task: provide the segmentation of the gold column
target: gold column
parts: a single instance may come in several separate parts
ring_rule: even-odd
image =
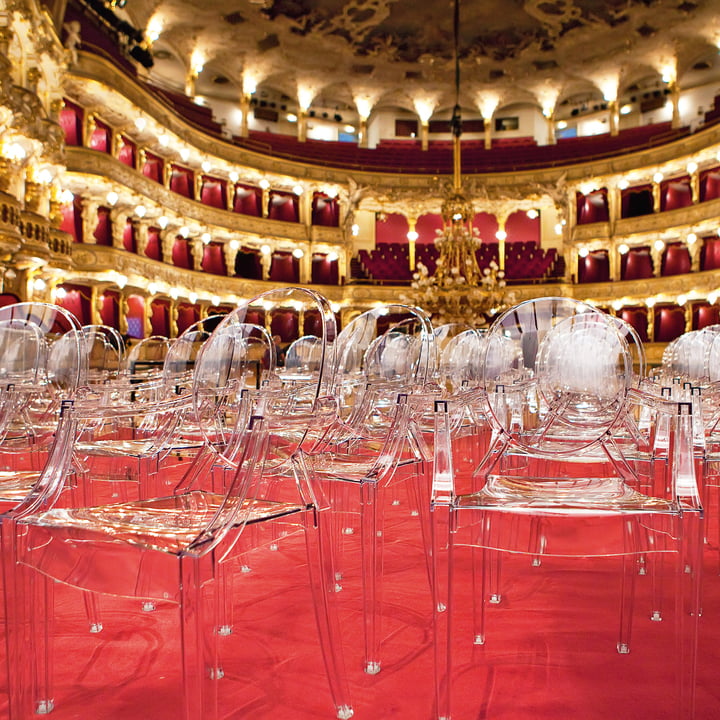
[[[690,174],[690,185],[693,205],[700,202],[700,191],[699,172],[697,168]]]
[[[299,142],[305,142],[307,139],[307,116],[306,111],[301,110],[298,111],[297,128],[297,138]]]
[[[416,267],[416,243],[417,237],[416,226],[417,218],[408,218],[408,223],[409,229],[407,235],[408,243],[409,270],[414,271]]]
[[[102,318],[101,314],[102,300],[101,302],[102,293],[97,285],[91,285],[91,300],[90,304],[91,312],[91,323],[97,325],[102,324]]]
[[[505,267],[506,234],[505,227],[506,221],[508,216],[506,211],[502,216],[498,218],[498,230],[496,236],[498,240],[498,259],[499,269],[504,271]]]
[[[679,84],[676,79],[670,86],[670,98],[672,106],[672,116],[671,127],[674,129],[681,128],[681,123],[680,110],[679,106],[680,94]]]
[[[359,120],[358,139],[358,146],[361,148],[366,148],[369,146],[368,133],[367,135],[368,127],[368,119],[361,116]]]
[[[177,323],[178,319],[178,303],[177,299],[171,299],[169,311],[169,328],[171,337],[178,337],[178,327]]]
[[[546,117],[548,140],[548,145],[556,144],[555,124],[554,119],[554,113],[551,113],[545,116]]]
[[[611,136],[617,136],[619,133],[619,105],[617,99],[609,102],[609,114],[610,132]]]
[[[424,151],[428,150],[429,144],[429,121],[421,121],[420,125],[420,129],[421,149]]]
[[[251,94],[243,93],[240,100],[241,119],[240,130],[240,136],[245,138],[249,136],[249,116],[251,104]]]
[[[484,135],[484,148],[490,150],[492,147],[492,121],[494,114],[487,118],[483,117]]]
[[[655,314],[654,305],[647,307],[646,313],[647,317],[647,330],[648,342],[654,342]]]

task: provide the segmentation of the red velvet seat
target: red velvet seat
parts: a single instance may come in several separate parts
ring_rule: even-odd
[[[195,192],[194,185],[194,173],[191,169],[172,164],[170,173],[169,190],[187,198],[194,199]]]
[[[130,167],[135,167],[136,163],[136,144],[124,136],[121,136],[119,143],[118,160],[122,163]]]
[[[172,262],[174,266],[186,269],[193,269],[193,262],[192,249],[189,241],[181,236],[177,236],[173,245],[172,254]]]
[[[262,190],[259,188],[239,184],[235,184],[233,206],[233,211],[239,213],[257,217],[261,216]]]
[[[663,255],[662,261],[661,274],[665,276],[689,273],[692,269],[692,262],[688,248],[683,243],[672,243],[667,245]]]
[[[104,207],[100,207],[97,211],[97,223],[93,235],[97,244],[105,246],[112,246],[112,225],[110,217],[110,208]]]
[[[224,247],[223,243],[215,243],[211,242],[204,246],[203,257],[201,266],[203,271],[219,275],[227,275],[227,271],[224,254]]]
[[[205,205],[221,209],[227,209],[227,190],[225,181],[221,179],[203,175],[201,181],[200,202]]]
[[[61,110],[59,119],[60,125],[64,133],[66,145],[74,146],[78,146],[82,145],[82,141],[83,131],[82,132],[84,112],[79,106],[65,99],[63,109]]]
[[[151,307],[150,321],[152,330],[151,335],[170,337],[170,304],[168,300],[155,298],[152,302]]]
[[[628,253],[622,256],[621,265],[622,280],[646,279],[653,277],[653,266],[652,259],[649,248],[643,247],[639,248],[631,248]]]
[[[692,194],[690,186],[689,179],[684,179],[680,180],[670,181],[661,185],[661,210],[666,211],[688,207],[692,205]]]
[[[132,219],[128,218],[124,229],[123,230],[123,246],[126,251],[134,253],[137,252],[136,235],[136,231],[135,224]]]
[[[105,153],[109,153],[111,149],[111,135],[109,126],[102,122],[96,119],[95,122],[95,127],[88,141],[88,146],[92,149]]]
[[[160,233],[159,228],[152,227],[148,228],[147,242],[145,250],[145,255],[149,258],[160,261],[162,260],[162,251]]]
[[[642,342],[648,342],[648,335],[647,331],[648,327],[647,312],[645,308],[636,308],[631,307],[627,308],[623,308],[616,314],[621,318],[630,324],[637,332]]]
[[[607,250],[602,249],[592,251],[585,257],[578,257],[578,282],[583,283],[609,282],[610,278],[609,255]]]
[[[164,181],[164,163],[163,159],[150,153],[146,153],[145,162],[142,169],[142,174],[154,181],[162,184]]]
[[[676,305],[671,305],[667,306],[655,306],[654,339],[658,342],[669,342],[682,335],[685,331],[685,313],[683,308]]]

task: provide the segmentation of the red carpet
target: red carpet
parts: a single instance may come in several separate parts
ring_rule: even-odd
[[[470,626],[470,588],[464,558],[460,563],[454,699],[454,720],[556,720],[560,718],[653,720],[673,717],[674,670],[671,622],[655,623],[647,618],[649,578],[639,577],[631,654],[623,656],[616,654],[619,580],[619,561],[547,560],[536,569],[522,556],[506,561],[502,580],[503,604],[489,609],[487,646],[473,648]],[[235,633],[222,640],[225,676],[220,682],[221,717],[234,720],[315,720],[334,717],[318,647],[304,568],[304,550],[300,537],[283,540],[278,551],[260,550],[251,558],[252,572],[236,576]],[[137,600],[105,598],[101,600],[104,629],[99,635],[88,634],[83,607],[76,590],[57,586],[55,720],[176,720],[180,715],[179,670],[175,607],[159,605],[155,612],[142,612]],[[362,672],[362,635],[357,534],[348,539],[347,568],[340,597],[346,654],[356,719],[432,720],[433,716],[433,674],[430,601],[416,518],[410,517],[404,496],[400,505],[387,507],[386,595],[382,673],[371,678]],[[716,676],[720,660],[718,553],[713,549],[705,555],[704,615],[701,619],[697,720],[720,719],[720,686]]]

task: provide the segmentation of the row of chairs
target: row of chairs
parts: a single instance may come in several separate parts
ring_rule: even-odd
[[[78,588],[92,632],[103,629],[98,596],[135,596],[151,609],[160,600],[177,606],[182,648],[183,716],[187,720],[215,719],[222,668],[222,637],[232,631],[233,581],[257,546],[281,547],[290,535],[303,534],[308,548],[308,576],[331,695],[338,718],[353,716],[336,601],[345,584],[347,539],[359,530],[366,673],[381,672],[384,513],[399,482],[406,487],[425,552],[435,640],[436,718],[451,718],[452,682],[458,551],[467,545],[477,563],[473,643],[485,645],[486,608],[502,600],[501,559],[506,552],[529,555],[537,566],[548,556],[620,556],[625,559],[617,648],[628,652],[637,568],[647,568],[656,585],[652,614],[664,613],[662,578],[672,564],[676,585],[678,709],[686,717],[692,717],[703,530],[701,492],[705,456],[700,453],[698,414],[691,398],[666,393],[662,375],[645,376],[642,344],[630,325],[567,297],[531,300],[504,312],[487,332],[452,324],[435,327],[420,308],[384,305],[358,315],[339,334],[327,300],[311,290],[288,288],[268,291],[221,317],[193,326],[146,361],[125,362],[114,333],[83,327],[63,308],[28,302],[0,309],[0,500],[11,720],[50,710],[55,702],[50,680],[53,580]],[[296,341],[280,367],[267,329],[248,320],[288,304],[320,316],[317,335]],[[586,525],[589,518],[609,523],[616,531],[571,542],[563,528]]]

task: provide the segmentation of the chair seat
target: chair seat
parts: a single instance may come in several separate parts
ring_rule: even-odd
[[[76,443],[75,448],[78,454],[89,454],[110,457],[115,457],[120,456],[125,457],[129,456],[134,457],[145,457],[156,453],[159,449],[156,440],[113,440],[102,441],[102,440],[91,442],[80,442]]]
[[[82,508],[58,508],[26,518],[23,522],[49,529],[56,528],[76,537],[79,530],[84,536],[97,535],[174,554],[178,554],[187,549],[211,521],[223,503],[225,496],[201,491],[193,491],[185,494],[131,502]],[[264,500],[245,500],[235,520],[236,526],[298,512],[305,509],[302,505]]]
[[[619,478],[609,477],[550,478],[543,480],[522,476],[503,474],[502,476],[490,475],[483,489],[475,493],[458,496],[456,502],[457,508],[483,508],[535,513],[546,511],[550,514],[571,514],[658,513],[674,513],[679,511],[678,504],[663,499],[644,495],[629,487]]]
[[[5,470],[0,472],[0,502],[21,502],[30,492],[40,476],[40,471],[27,470],[25,471]]]

